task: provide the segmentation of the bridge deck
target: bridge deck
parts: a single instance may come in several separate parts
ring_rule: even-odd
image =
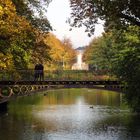
[[[59,80],[53,81],[50,80],[46,81],[0,81],[0,86],[11,85],[121,85],[121,82],[119,81],[74,81],[70,80],[69,82],[69,80],[65,80],[61,81],[63,80]]]

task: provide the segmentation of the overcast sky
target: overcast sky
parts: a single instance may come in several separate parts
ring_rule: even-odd
[[[49,5],[47,12],[47,15],[46,15],[51,24],[54,30],[55,29],[52,34],[55,34],[57,38],[59,38],[61,40],[65,37],[70,38],[72,42],[74,48],[80,47],[83,46],[88,45],[92,38],[96,36],[100,36],[103,31],[103,29],[102,25],[97,25],[95,29],[95,33],[94,36],[90,37],[87,36],[87,33],[84,32],[84,28],[72,28],[72,31],[69,31],[70,27],[71,28],[68,23],[66,23],[67,18],[70,17],[71,10],[70,7],[69,0],[52,0],[52,1]]]

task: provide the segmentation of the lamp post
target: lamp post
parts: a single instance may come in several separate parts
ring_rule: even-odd
[[[62,65],[63,71],[65,67],[64,60],[64,56],[62,56]]]

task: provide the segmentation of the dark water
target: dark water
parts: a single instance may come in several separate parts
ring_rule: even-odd
[[[46,91],[47,95],[41,94],[34,95],[26,97],[18,98],[10,102],[8,106],[8,111],[0,114],[0,140],[140,140],[140,116],[130,112],[124,103],[123,99],[121,94],[109,91],[98,90],[92,89],[59,89],[61,90]]]

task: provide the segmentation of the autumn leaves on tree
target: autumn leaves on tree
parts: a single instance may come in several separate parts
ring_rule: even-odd
[[[52,29],[47,19],[40,18],[40,19],[34,16],[31,10],[28,6],[28,4],[21,0],[19,1],[13,0],[0,0],[0,69],[26,69],[33,68],[34,64],[38,62],[43,63],[44,63],[47,69],[57,69],[60,64],[64,61],[66,70],[67,69],[69,69],[74,57],[74,51],[72,48],[71,40],[67,39],[66,43],[63,42],[56,38],[53,34],[47,32]],[[38,8],[40,5],[34,1],[29,1],[33,3],[32,4]]]

